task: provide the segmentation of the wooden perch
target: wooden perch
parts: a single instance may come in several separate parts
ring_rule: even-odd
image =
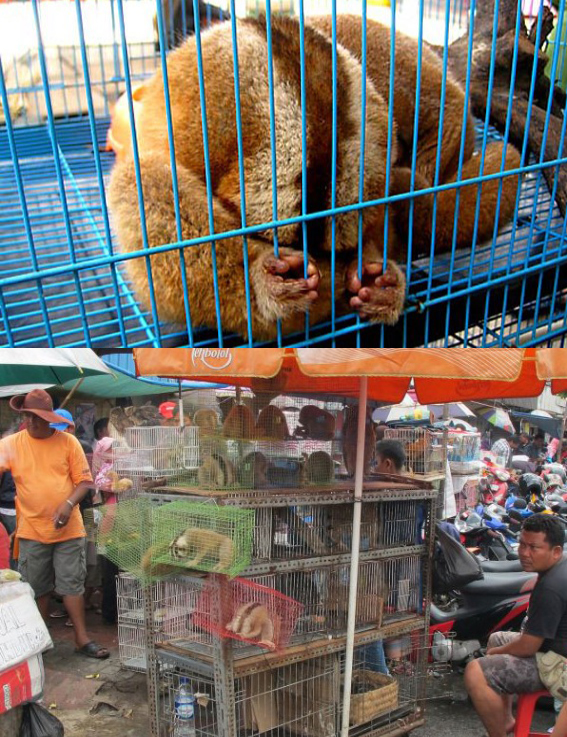
[[[527,119],[529,124],[527,141],[529,149],[539,162],[543,149],[543,161],[554,161],[564,155],[561,145],[561,134],[566,97],[560,88],[553,86],[543,72],[550,57],[535,47],[536,33],[535,27],[528,33],[522,18],[520,33],[516,39],[517,0],[501,0],[498,4],[498,24],[492,97],[488,102],[488,90],[494,21],[494,0],[479,0],[476,13],[470,76],[471,80],[470,95],[473,114],[484,121],[489,104],[489,120],[501,132],[505,132],[509,106],[514,50],[517,45],[517,64],[513,92],[509,139],[520,151],[523,146]],[[469,39],[467,34],[453,43],[449,49],[449,61],[452,72],[464,85],[467,74],[467,63]],[[563,165],[544,168],[543,173],[551,192],[558,168],[556,200],[563,217],[567,209],[567,168]],[[553,27],[553,15],[547,8],[542,20],[540,47],[544,44]],[[550,93],[552,97],[547,136],[544,141],[544,130]],[[534,98],[531,111],[528,104],[535,66]]]

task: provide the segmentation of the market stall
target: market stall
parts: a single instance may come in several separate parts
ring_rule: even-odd
[[[553,389],[564,388],[567,373],[563,352],[510,350],[493,351],[406,351],[361,349],[357,351],[249,349],[136,350],[134,356],[139,374],[228,382],[248,387],[268,401],[252,416],[237,402],[234,414],[206,432],[192,430],[192,443],[184,424],[175,429],[183,461],[184,481],[154,489],[137,502],[137,513],[119,504],[114,523],[126,525],[118,541],[117,562],[142,582],[153,735],[177,733],[182,727],[204,735],[260,734],[266,731],[306,735],[393,734],[406,732],[422,722],[425,673],[434,490],[414,479],[372,479],[368,455],[367,398],[400,401],[412,378],[420,402],[492,396],[536,395],[548,378],[559,378]],[[344,417],[335,416],[332,438],[290,438],[278,413],[265,414],[272,398],[281,396],[313,398],[358,397],[358,413],[346,434]],[[394,636],[401,643],[394,659],[396,676],[387,682],[367,675],[369,646]],[[169,598],[182,597],[189,612],[178,631],[161,643],[154,637],[170,610],[167,600],[153,595],[153,585],[170,586]],[[207,563],[196,554],[189,530],[209,530],[208,544],[219,536],[217,551]],[[271,622],[253,638],[244,626],[244,607],[251,604]],[[316,452],[327,475],[314,481],[299,471]],[[346,534],[345,548],[333,547],[322,533],[330,528]],[[183,724],[180,700],[192,701],[192,724]],[[252,585],[264,588],[251,599],[241,592]],[[342,445],[342,463],[333,457],[333,440]],[[327,450],[299,444],[314,441],[331,443]],[[304,463],[290,464],[290,447]],[[190,568],[209,575],[187,577]],[[135,545],[122,544],[127,536]],[[301,571],[301,584],[293,579]]]

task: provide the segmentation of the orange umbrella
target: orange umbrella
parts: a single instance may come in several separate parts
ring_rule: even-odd
[[[139,376],[156,376],[229,383],[250,388],[257,392],[266,391],[281,393],[327,393],[349,397],[358,397],[361,376],[368,377],[368,398],[395,403],[401,401],[413,379],[417,399],[423,404],[493,398],[536,396],[543,390],[546,381],[552,379],[552,392],[567,391],[567,348],[518,348],[391,349],[369,348],[352,349],[218,348],[169,349],[136,348],[133,355]]]

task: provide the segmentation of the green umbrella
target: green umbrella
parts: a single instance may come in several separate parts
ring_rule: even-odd
[[[61,385],[68,381],[81,379],[89,376],[113,373],[106,365],[91,349],[79,348],[75,349],[65,348],[1,348],[0,353],[0,387],[13,386],[17,393],[24,393],[27,387],[35,388],[42,386]]]

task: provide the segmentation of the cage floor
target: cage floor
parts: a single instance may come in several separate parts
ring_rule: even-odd
[[[122,346],[186,344],[186,330],[170,325],[154,325],[151,315],[137,301],[123,267],[112,260],[114,245],[105,225],[105,204],[101,196],[89,119],[79,118],[56,123],[56,159],[47,126],[15,128],[15,140],[27,212],[23,210],[6,129],[0,127],[0,196],[3,206],[0,218],[0,344],[30,346],[63,345]],[[394,328],[370,327],[351,315],[310,329],[308,342],[304,333],[284,339],[288,344],[323,344],[335,335],[338,345],[358,340],[363,344],[422,345],[440,341],[444,344],[494,345],[543,342],[567,332],[564,283],[567,245],[563,236],[564,222],[539,171],[524,173],[517,221],[501,230],[495,243],[455,252],[454,257],[415,258],[408,274],[409,290],[408,311]],[[107,180],[115,155],[104,150],[108,119],[100,118],[94,123],[102,177]],[[217,331],[195,331],[193,345],[218,344]],[[240,337],[226,335],[226,345],[244,344]],[[488,138],[497,138],[492,130]]]

